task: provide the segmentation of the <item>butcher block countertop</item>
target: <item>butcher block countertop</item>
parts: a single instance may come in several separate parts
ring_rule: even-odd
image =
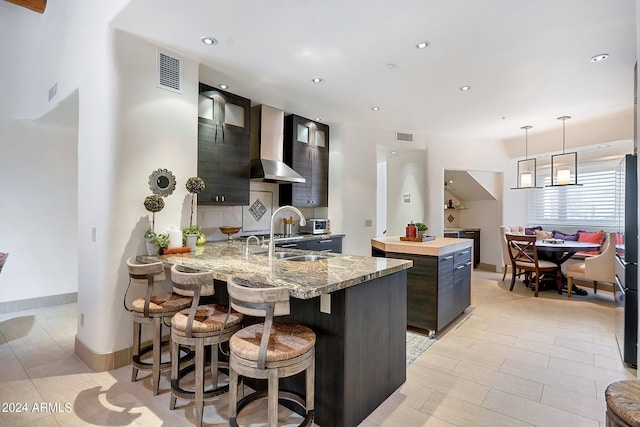
[[[400,236],[388,236],[390,237],[371,238],[371,246],[383,251],[395,253],[432,256],[438,256],[452,253],[461,249],[472,247],[473,240],[467,239],[439,237],[434,240],[426,242],[422,242],[404,241],[400,240]]]

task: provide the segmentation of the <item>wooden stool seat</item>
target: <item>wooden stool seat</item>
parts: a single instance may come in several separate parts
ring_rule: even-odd
[[[640,427],[640,380],[628,380],[615,382],[609,385],[605,392],[605,397],[607,405],[607,412],[606,427]]]
[[[187,308],[191,305],[192,299],[191,297],[185,297],[170,293],[161,293],[163,294],[152,295],[150,299],[149,310],[149,315],[157,314],[161,314],[169,312],[175,312]],[[145,298],[137,298],[132,303],[132,310],[139,313],[144,313]]]
[[[267,348],[266,357],[267,362],[281,361],[294,358],[307,352],[314,347],[316,339],[314,332],[309,328],[303,325],[295,324],[281,324],[277,323],[273,324]],[[242,329],[232,336],[229,343],[231,351],[240,358],[254,361],[258,360],[261,339],[264,328],[264,324],[257,324],[246,327]]]
[[[225,327],[229,327],[239,325],[243,319],[243,315],[233,311],[229,315],[227,320],[228,306],[224,306],[215,304],[197,306],[191,332],[194,334],[208,334],[220,331]],[[186,332],[189,314],[190,309],[185,309],[174,315],[171,322],[172,328],[175,333]]]

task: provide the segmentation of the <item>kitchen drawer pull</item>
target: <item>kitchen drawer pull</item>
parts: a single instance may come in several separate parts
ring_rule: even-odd
[[[330,249],[325,249],[323,250],[319,251],[321,252],[332,252],[332,250]]]
[[[460,252],[460,254],[469,254],[470,252],[471,251],[468,250]]]
[[[465,264],[468,266],[470,266],[472,263],[470,261]]]
[[[449,256],[447,256],[442,259],[444,260],[449,260],[453,258],[453,256],[451,255]]]
[[[329,240],[320,240],[319,243],[328,243],[332,242],[332,239],[327,239]]]
[[[298,246],[295,242],[294,244],[286,244],[280,245],[280,247],[285,248],[293,247],[297,247]]]
[[[456,269],[459,270],[464,269],[465,267],[465,265],[459,265],[461,266],[457,266]]]

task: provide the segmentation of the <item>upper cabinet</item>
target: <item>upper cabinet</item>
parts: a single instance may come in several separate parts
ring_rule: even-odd
[[[328,207],[329,138],[329,126],[325,124],[316,122],[296,115],[289,115],[285,117],[284,140],[284,161],[306,179],[306,183],[282,184],[279,189],[279,202],[281,206],[287,204],[299,207]]]
[[[250,191],[249,187],[250,177],[250,100],[201,83],[199,87],[198,120],[198,169],[197,173],[205,182],[205,190],[198,195],[198,205],[248,205]]]

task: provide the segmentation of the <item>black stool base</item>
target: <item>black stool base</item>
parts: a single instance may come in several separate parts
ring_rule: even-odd
[[[291,402],[300,407],[306,414],[305,418],[297,427],[308,427],[312,425],[314,418],[314,410],[306,411],[306,403],[304,397],[297,393],[283,390],[278,392],[278,402]],[[239,427],[236,419],[242,409],[250,403],[258,399],[267,398],[268,394],[267,390],[257,391],[247,395],[238,401],[237,408],[236,417],[229,418],[229,423],[231,427]]]

